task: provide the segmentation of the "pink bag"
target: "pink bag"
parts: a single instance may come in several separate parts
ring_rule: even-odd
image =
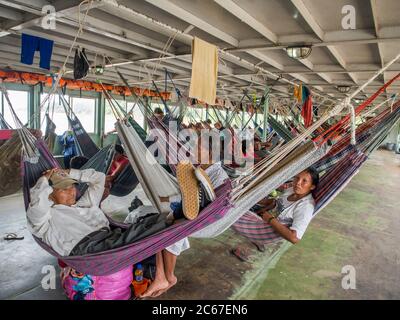
[[[67,297],[71,300],[128,300],[131,296],[131,288],[130,286],[133,279],[133,268],[132,266],[113,274],[105,276],[92,276],[79,273],[69,267],[63,268],[61,272],[61,282]]]

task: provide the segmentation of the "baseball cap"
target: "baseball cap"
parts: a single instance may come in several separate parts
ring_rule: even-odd
[[[49,185],[54,188],[59,189],[66,189],[73,185],[78,184],[78,180],[73,179],[65,173],[61,172],[55,172],[50,176],[49,181]]]

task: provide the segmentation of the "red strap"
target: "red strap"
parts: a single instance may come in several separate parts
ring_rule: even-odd
[[[337,132],[349,121],[350,117],[350,115],[346,115],[336,124],[331,127],[322,134],[314,138],[314,142],[318,143],[321,145],[330,139],[331,139],[337,136]],[[385,91],[388,86],[389,86],[396,80],[400,77],[400,73],[399,73],[388,82],[385,84],[376,92],[370,97],[361,104],[355,109],[355,114],[357,115],[364,109],[369,105],[381,94]],[[321,141],[322,139],[322,142],[318,142]]]

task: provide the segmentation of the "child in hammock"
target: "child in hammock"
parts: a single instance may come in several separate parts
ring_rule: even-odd
[[[117,144],[115,146],[115,152],[114,157],[109,170],[107,173],[106,178],[104,192],[102,199],[102,201],[109,196],[110,192],[111,189],[114,181],[118,176],[129,164],[129,160],[125,154],[125,152],[122,146]]]

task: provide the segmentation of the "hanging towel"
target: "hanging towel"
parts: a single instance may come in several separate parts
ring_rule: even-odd
[[[192,72],[189,96],[200,100],[211,105],[215,105],[218,70],[218,51],[216,46],[212,45],[207,42],[195,37],[193,42],[192,51]]]
[[[307,128],[312,125],[313,115],[313,110],[312,97],[310,92],[307,88],[307,95],[304,96],[305,100],[306,99],[302,108],[301,114],[304,120],[304,124],[306,128]]]
[[[50,63],[52,54],[53,46],[53,41],[51,40],[25,34],[22,34],[21,41],[22,41],[21,46],[21,63],[32,65],[34,56],[36,51],[40,51],[40,63],[39,65],[41,68],[50,69]]]
[[[294,98],[297,99],[298,102],[302,102],[303,90],[303,86],[301,85],[297,86],[296,84],[294,87]]]
[[[84,47],[82,50],[76,49],[74,60],[74,78],[75,80],[84,78],[87,74],[90,66],[89,65],[87,57],[85,51]]]

